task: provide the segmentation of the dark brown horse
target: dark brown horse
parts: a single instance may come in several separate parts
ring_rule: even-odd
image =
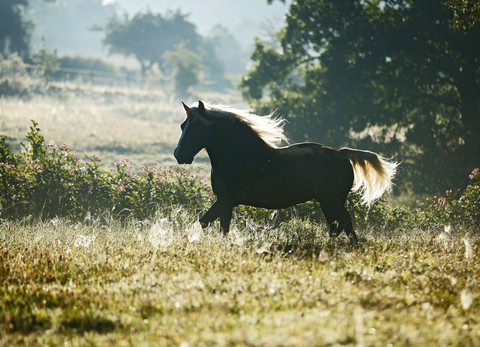
[[[363,187],[363,199],[365,203],[371,203],[391,187],[391,180],[395,173],[397,164],[388,161],[373,152],[345,148],[338,150],[316,143],[301,143],[283,147],[276,146],[286,139],[283,132],[283,121],[269,116],[260,117],[246,112],[220,107],[207,107],[200,101],[196,107],[188,107],[182,103],[187,115],[186,120],[181,124],[182,134],[174,154],[179,164],[191,164],[196,154],[205,147],[212,165],[211,183],[217,200],[199,221],[204,228],[219,217],[223,233],[228,233],[232,214],[232,208],[241,204],[272,209],[284,208],[313,199],[318,201],[330,228],[330,235],[335,236],[344,230],[353,241],[357,240],[349,214],[344,205],[348,194],[355,182],[354,190]]]

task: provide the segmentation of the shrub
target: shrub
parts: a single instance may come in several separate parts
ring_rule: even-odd
[[[469,174],[469,183],[465,189],[456,191],[452,190],[446,190],[444,196],[440,196],[427,197],[422,200],[417,200],[417,206],[416,211],[420,223],[425,224],[432,224],[455,225],[461,224],[466,225],[480,225],[480,173],[477,167]]]
[[[154,215],[158,209],[172,209],[180,205],[191,211],[203,210],[209,207],[214,199],[210,186],[205,179],[184,168],[163,168],[158,164],[136,170],[128,159],[117,161],[113,170],[103,170],[102,158],[96,154],[83,160],[66,144],[47,144],[36,122],[32,120],[32,125],[26,137],[27,142],[22,144],[24,151],[15,155],[6,142],[6,136],[0,136],[0,218],[21,218],[30,215],[41,219],[62,216],[74,219],[84,218],[88,215],[99,216],[107,211],[115,216],[145,219]],[[362,205],[359,194],[351,193],[347,201],[347,208],[351,213],[356,228],[365,229],[373,228],[384,230],[410,229],[414,226],[428,227],[449,225],[478,226],[480,222],[480,172],[475,168],[469,176],[470,182],[466,189],[454,193],[452,189],[447,191],[444,196],[427,197],[423,201],[417,200],[417,208],[393,208],[382,198],[371,206]],[[315,200],[287,209],[277,211],[241,206],[236,209],[236,215],[259,223],[270,224],[289,221],[294,218],[307,219],[318,221],[324,220],[319,205]]]
[[[139,219],[143,219],[153,215],[159,206],[181,205],[194,209],[204,205],[211,199],[210,190],[204,179],[194,175],[188,170],[180,168],[175,169],[161,168],[158,164],[135,171],[128,158],[115,163],[115,170],[103,170],[102,165],[102,157],[95,155],[81,160],[67,144],[48,145],[41,134],[37,122],[33,121],[27,136],[28,143],[23,144],[24,152],[16,155],[10,150],[4,135],[0,139],[0,216],[4,218],[16,218],[32,215],[39,218],[50,218],[56,216],[66,216],[74,219],[83,218],[88,214],[99,215],[107,211],[120,216],[133,216]]]

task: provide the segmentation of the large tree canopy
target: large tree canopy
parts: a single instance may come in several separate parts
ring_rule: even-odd
[[[141,65],[143,74],[155,64],[163,71],[173,70],[177,67],[172,66],[171,59],[165,59],[165,53],[174,51],[178,49],[195,53],[201,66],[205,66],[209,77],[219,80],[224,77],[222,66],[215,55],[212,44],[198,34],[194,25],[187,20],[187,16],[178,11],[165,15],[149,13],[138,13],[130,19],[126,14],[122,19],[115,17],[111,18],[104,28],[99,28],[106,34],[103,43],[108,49],[110,54],[115,53],[135,57]]]
[[[33,25],[31,22],[24,19],[24,15],[29,3],[29,0],[0,0],[0,53],[5,54],[13,53],[15,52],[24,57],[28,56],[29,48],[29,43],[31,32]]]
[[[126,13],[123,18],[112,17],[102,30],[106,33],[102,44],[107,47],[110,54],[115,53],[127,56],[133,55],[141,64],[143,73],[150,68],[157,62],[162,70],[164,66],[164,61],[162,57],[165,52],[174,49],[175,45],[187,42],[187,48],[193,48],[196,40],[199,38],[194,25],[186,20],[186,16],[178,12],[165,17],[160,14],[154,14],[150,12],[138,13],[130,19]]]
[[[439,190],[459,184],[472,168],[480,164],[480,27],[473,22],[468,26],[455,26],[453,8],[437,0],[294,0],[286,19],[286,26],[280,35],[280,47],[275,48],[257,40],[252,59],[257,63],[243,79],[240,86],[245,97],[258,108],[276,108],[289,119],[290,136],[296,140],[310,139],[338,146],[347,144],[372,148],[403,162],[400,180],[413,183],[416,191]]]
[[[25,16],[30,4],[30,0],[0,0],[0,54],[8,55],[12,53],[16,53],[24,58],[28,57],[30,50],[30,43],[31,35],[34,25],[32,21],[25,19]],[[42,0],[46,2],[54,2],[57,0]]]

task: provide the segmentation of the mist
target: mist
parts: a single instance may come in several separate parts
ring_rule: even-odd
[[[107,50],[102,45],[103,32],[91,31],[93,27],[104,26],[108,19],[115,15],[120,17],[127,15],[131,17],[140,12],[148,12],[166,14],[177,10],[186,15],[188,21],[194,24],[199,34],[205,37],[212,35],[212,31],[219,27],[228,29],[238,43],[238,47],[241,51],[236,54],[248,55],[253,46],[255,37],[264,37],[273,31],[279,30],[283,23],[283,18],[288,9],[288,5],[278,1],[269,6],[266,1],[250,0],[240,2],[234,1],[213,0],[200,2],[192,0],[187,0],[178,2],[143,0],[58,0],[54,2],[36,1],[31,3],[27,17],[33,22],[32,45],[34,51],[38,49],[44,41],[49,49],[56,49],[60,56],[65,55],[107,59],[112,63],[134,67],[138,67],[138,63],[133,59],[126,59],[117,55],[109,56]]]

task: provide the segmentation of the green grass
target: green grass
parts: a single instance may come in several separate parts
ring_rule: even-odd
[[[0,277],[3,284],[0,288],[0,344],[55,345],[179,345],[309,345],[480,345],[479,236],[452,229],[449,233],[427,230],[379,234],[373,230],[359,233],[363,242],[352,248],[345,239],[329,240],[324,226],[298,220],[276,226],[242,225],[243,220],[236,220],[236,227],[226,239],[210,228],[203,234],[192,216],[181,210],[174,210],[168,219],[161,216],[152,221],[127,223],[88,221],[78,224],[56,219],[46,223],[6,222],[0,226]]]
[[[137,167],[151,165],[158,162],[163,166],[176,166],[173,152],[181,134],[180,125],[185,116],[181,100],[158,90],[114,88],[104,88],[82,85],[59,84],[57,95],[36,96],[29,99],[9,98],[0,98],[0,134],[8,136],[8,143],[12,144],[16,150],[20,150],[18,143],[24,139],[33,118],[38,123],[48,143],[66,143],[74,148],[77,153],[90,155],[99,154],[104,158],[105,166],[110,168],[123,157],[134,161]],[[201,98],[211,103],[228,104],[246,107],[237,94],[205,93],[184,101],[189,104]],[[206,174],[210,172],[209,162],[205,152],[202,152],[194,164],[195,170]]]

